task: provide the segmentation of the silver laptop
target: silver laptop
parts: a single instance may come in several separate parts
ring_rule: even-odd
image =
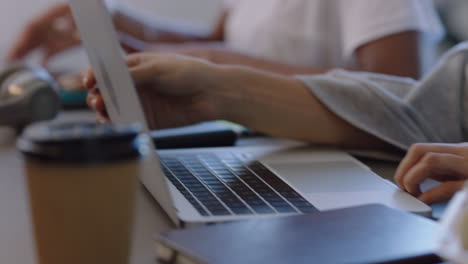
[[[385,204],[391,207],[422,214],[430,214],[431,208],[375,174],[368,168],[345,152],[330,150],[307,148],[295,143],[273,143],[267,146],[187,149],[177,150],[149,151],[149,157],[141,181],[175,223],[185,222],[190,223],[216,222],[307,213],[324,210],[373,203]],[[101,0],[69,0],[84,45],[110,116],[114,123],[131,123],[140,122],[148,133],[146,120],[130,75],[122,55],[110,16]],[[149,150],[155,148],[149,139]]]

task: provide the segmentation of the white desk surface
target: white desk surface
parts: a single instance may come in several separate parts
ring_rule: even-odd
[[[0,259],[0,263],[25,264],[31,264],[36,263],[35,258],[32,229],[29,215],[28,200],[25,182],[25,178],[22,172],[22,161],[21,156],[15,148],[14,138],[0,147]],[[161,212],[158,205],[144,188],[140,186],[137,199],[134,235],[131,263],[145,264],[154,263],[156,255],[152,238],[155,233],[162,231],[170,228],[169,221]],[[380,175],[386,178],[391,179],[397,164],[384,162],[370,161],[364,162]],[[93,118],[88,114],[67,114],[65,118]]]

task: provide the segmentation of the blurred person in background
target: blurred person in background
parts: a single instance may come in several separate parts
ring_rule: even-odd
[[[145,51],[170,52],[206,59],[214,63],[244,65],[280,74],[311,74],[322,73],[334,68],[342,68],[358,71],[376,72],[415,78],[420,78],[422,63],[422,46],[435,47],[436,42],[443,34],[443,29],[436,14],[432,0],[287,0],[224,0],[224,7],[217,22],[207,34],[199,33],[163,23],[126,5],[108,1],[115,25],[121,38],[122,45],[128,52]],[[33,51],[38,49],[43,51],[43,62],[46,63],[57,54],[79,44],[79,37],[74,26],[69,8],[66,4],[60,4],[30,21],[18,38],[8,54],[9,61],[20,60]]]

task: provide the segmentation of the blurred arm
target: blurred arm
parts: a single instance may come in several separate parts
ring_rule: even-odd
[[[169,23],[163,23],[149,18],[145,19],[145,15],[131,8],[127,8],[117,7],[114,11],[113,19],[116,27],[119,31],[139,40],[149,42],[165,42],[180,43],[192,41],[222,41],[224,38],[224,27],[226,18],[228,14],[228,10],[223,10],[218,19],[214,27],[208,32],[197,32],[190,28],[178,25],[172,25]]]
[[[366,44],[358,48],[357,55],[358,66],[351,68],[345,70],[374,72],[406,77],[410,77],[416,79],[420,78],[420,60],[419,56],[420,52],[419,47],[420,37],[418,32],[404,32],[379,39]],[[273,62],[240,54],[227,50],[214,49],[208,52],[203,50],[203,57],[213,62],[221,64],[240,65],[250,66],[259,69],[275,73],[290,75],[303,74],[318,74],[327,72],[335,67],[302,67]],[[191,55],[198,57],[196,52],[188,52],[187,55]]]
[[[273,136],[300,140],[317,144],[322,144],[349,147],[380,149],[388,149],[389,145],[381,140],[351,125],[332,112],[318,100],[316,96],[299,80],[281,75],[272,74],[242,67],[226,66],[222,69],[228,88],[222,93],[223,111],[221,116],[227,120],[239,123],[254,130],[266,133]]]

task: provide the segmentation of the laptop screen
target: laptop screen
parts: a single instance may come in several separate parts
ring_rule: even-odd
[[[138,95],[122,53],[114,27],[109,13],[102,0],[69,0],[73,16],[75,21],[89,60],[97,81],[98,87],[103,97],[107,111],[113,123],[126,124],[137,123],[141,125],[144,133],[148,135],[149,131],[144,112],[141,106]],[[175,212],[170,196],[166,178],[162,172],[158,158],[155,151],[150,151],[156,148],[151,140],[147,140],[148,148],[148,156],[144,165],[145,170],[141,177],[141,181],[149,190],[173,221],[177,223],[177,218]]]

